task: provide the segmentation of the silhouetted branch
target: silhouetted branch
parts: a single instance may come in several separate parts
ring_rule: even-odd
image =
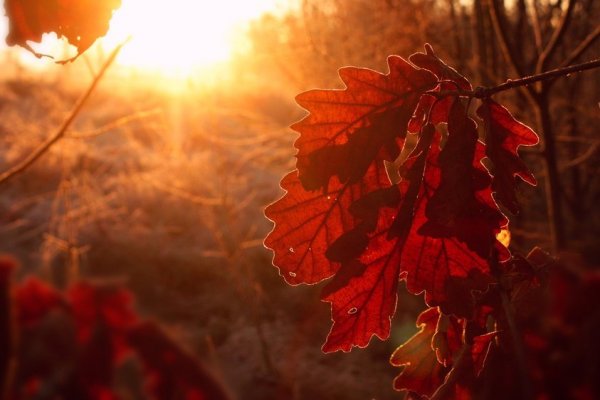
[[[456,90],[451,90],[427,93],[437,97],[458,96],[473,98],[486,98],[503,91],[532,84],[541,81],[550,81],[562,76],[566,76],[575,73],[581,72],[592,69],[600,68],[600,58],[583,63],[561,68],[530,76],[518,79],[508,79],[505,83],[492,87],[479,87],[472,91]]]
[[[0,175],[0,185],[5,183],[15,176],[24,171],[37,161],[42,156],[57,142],[64,136],[66,132],[80,112],[84,105],[95,89],[107,70],[114,61],[122,48],[128,41],[128,39],[114,49],[86,91],[77,102],[69,115],[64,121],[55,134],[49,138],[34,151],[22,161],[18,164],[9,169]]]

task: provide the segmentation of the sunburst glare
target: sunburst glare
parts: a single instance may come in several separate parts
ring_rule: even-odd
[[[208,5],[204,2],[198,2],[186,0],[124,0],[122,6],[113,17],[109,33],[103,41],[108,47],[114,45],[129,35],[132,39],[123,50],[119,58],[119,63],[130,67],[158,72],[170,75],[184,75],[198,68],[204,68],[228,60],[234,52],[244,50],[243,30],[245,23],[268,11],[276,10],[281,1],[275,0],[255,0],[251,1],[223,0]]]

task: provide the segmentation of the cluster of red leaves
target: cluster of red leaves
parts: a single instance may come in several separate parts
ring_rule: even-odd
[[[474,91],[466,78],[440,60],[428,45],[425,53],[414,54],[407,60],[393,55],[388,59],[389,74],[351,67],[339,70],[345,90],[314,90],[298,95],[297,100],[310,114],[292,127],[301,134],[297,142],[297,168],[281,181],[286,194],[266,210],[267,217],[276,223],[264,244],[274,251],[274,263],[289,284],[313,284],[332,278],[323,289],[322,300],[331,303],[333,325],[322,350],[329,352],[367,346],[372,337],[389,338],[391,321],[396,309],[398,284],[403,279],[412,294],[424,293],[429,307],[418,319],[422,330],[392,356],[392,364],[406,366],[394,386],[425,396],[449,392],[455,398],[466,398],[481,372],[491,343],[505,341],[507,325],[499,293],[511,293],[513,286],[504,284],[515,265],[526,265],[533,270],[528,261],[512,256],[496,238],[509,224],[499,205],[514,213],[518,212],[516,177],[533,185],[536,181],[517,154],[518,147],[538,143],[536,133],[515,119],[508,110],[489,98],[482,98],[476,112],[483,128],[480,132],[476,121],[468,115]],[[399,175],[397,182],[389,177]]]
[[[408,61],[396,56],[388,58],[390,72],[385,75],[368,69],[344,68],[339,73],[347,88],[343,90],[313,90],[298,96],[298,101],[310,114],[292,127],[301,134],[297,142],[297,169],[283,179],[282,186],[287,192],[284,197],[267,208],[266,214],[276,225],[264,243],[275,252],[274,263],[289,284],[312,284],[333,277],[324,290],[323,299],[331,303],[334,324],[324,347],[325,351],[350,350],[352,346],[365,347],[374,334],[383,339],[389,337],[390,321],[396,307],[396,293],[399,279],[405,279],[410,292],[417,294],[424,291],[429,306],[439,306],[443,312],[469,318],[474,315],[472,291],[484,291],[494,279],[492,264],[509,260],[508,250],[496,240],[497,234],[509,224],[495,201],[515,211],[515,175],[535,182],[516,154],[517,146],[537,143],[537,137],[533,131],[515,120],[506,109],[489,99],[483,101],[478,111],[485,123],[487,145],[480,141],[476,123],[469,115],[458,90],[453,95],[439,94],[450,89],[469,90],[471,86],[466,79],[444,63],[427,47],[427,53],[413,54]],[[398,167],[401,178],[397,183],[391,182],[387,172],[402,152],[408,155]],[[493,178],[481,162],[488,157],[495,173]],[[414,130],[416,145],[411,149],[406,136]]]
[[[32,49],[27,41],[40,42],[44,33],[55,32],[59,38],[64,37],[77,48],[79,54],[83,53],[100,37],[104,36],[108,30],[113,11],[121,6],[121,0],[5,0],[6,14],[9,20],[9,31],[6,41],[8,45],[19,45],[27,49],[37,56],[41,56]]]
[[[143,394],[144,398],[163,400],[180,398],[194,400],[228,398],[203,366],[185,352],[154,323],[141,320],[133,311],[131,294],[119,286],[107,284],[78,283],[63,293],[31,276],[19,285],[11,285],[11,276],[16,264],[12,260],[5,259],[0,262],[0,377],[2,398],[19,399],[50,398],[105,400],[129,398],[115,385],[119,371],[128,361],[135,360],[141,364],[141,386],[135,390]]]

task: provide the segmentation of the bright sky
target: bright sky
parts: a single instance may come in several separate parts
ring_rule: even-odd
[[[137,68],[172,74],[184,74],[194,69],[206,67],[228,59],[233,52],[242,51],[244,47],[243,34],[245,23],[269,11],[282,11],[294,1],[288,0],[220,0],[213,2],[190,0],[123,0],[123,4],[113,17],[109,34],[102,41],[104,47],[109,50],[129,35],[133,37],[119,56],[118,63]],[[6,20],[0,24],[0,35],[6,37]]]
[[[277,10],[284,2],[280,0],[223,0],[207,3],[202,1],[184,0],[124,0],[123,6],[113,18],[110,35],[105,39],[107,43],[114,44],[129,34],[133,35],[133,41],[126,46],[119,60],[122,64],[163,69],[187,69],[227,60],[233,51],[240,50],[243,46],[242,34],[245,23],[268,11]]]

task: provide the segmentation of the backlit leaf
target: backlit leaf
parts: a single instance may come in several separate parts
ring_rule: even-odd
[[[6,41],[8,45],[20,45],[40,57],[29,45],[27,41],[41,42],[43,33],[55,32],[59,38],[65,37],[71,45],[75,46],[80,54],[87,50],[98,38],[105,35],[108,30],[113,11],[121,6],[121,0],[5,0],[5,7],[9,22],[9,31]]]
[[[492,189],[496,194],[498,201],[505,206],[513,213],[518,213],[519,209],[516,193],[516,176],[531,185],[536,185],[536,179],[519,156],[517,151],[520,146],[531,146],[538,143],[538,136],[528,127],[515,119],[507,109],[490,99],[485,99],[477,111],[478,116],[483,120],[486,134],[486,153],[493,165],[491,172],[493,176]]]

